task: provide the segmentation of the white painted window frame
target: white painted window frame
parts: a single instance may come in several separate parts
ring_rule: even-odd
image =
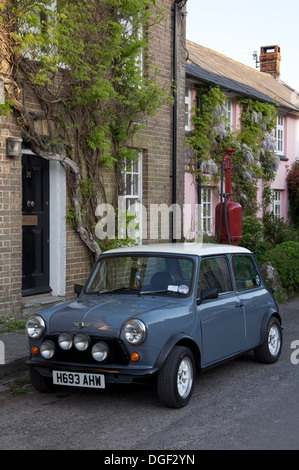
[[[205,234],[212,235],[213,223],[213,189],[209,187],[204,187],[202,188],[201,189],[201,217],[202,229]]]
[[[233,116],[233,112],[232,99],[227,97],[227,103],[225,105],[225,112],[224,114],[227,119],[228,119],[230,127],[232,128]]]
[[[279,156],[284,154],[284,148],[285,128],[285,121],[284,116],[278,114],[277,119],[275,132],[276,146],[276,152]]]
[[[282,218],[282,203],[283,191],[281,190],[273,190],[273,212],[274,216],[278,218]]]
[[[142,195],[142,186],[143,182],[142,175],[142,157],[143,153],[141,149],[138,152],[138,159],[134,162],[129,165],[125,165],[123,175],[125,187],[125,192],[123,197],[125,204],[125,208],[128,212],[136,215],[137,222],[139,227],[134,236],[141,241],[142,237]],[[127,176],[130,176],[131,182],[129,188],[127,185]]]

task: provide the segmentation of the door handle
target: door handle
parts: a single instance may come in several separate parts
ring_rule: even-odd
[[[244,307],[244,304],[240,302],[235,304],[235,308],[240,308]]]
[[[35,202],[33,201],[29,201],[28,199],[27,203],[27,207],[34,207],[35,206]]]

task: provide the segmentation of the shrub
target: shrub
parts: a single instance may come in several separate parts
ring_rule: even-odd
[[[289,242],[285,242],[278,245],[274,248],[266,253],[262,260],[263,262],[270,261],[274,268],[278,271],[282,285],[289,293],[292,291],[299,291],[299,243],[290,241]]]
[[[248,216],[243,218],[242,223],[242,238],[239,243],[239,245],[247,248],[254,253],[258,261],[261,259],[269,247],[268,248],[268,243],[264,239],[264,228],[261,220],[253,216]]]
[[[263,220],[264,226],[264,235],[267,240],[274,246],[289,241],[299,242],[299,231],[291,224],[287,222],[282,218],[276,217],[272,212],[264,214]]]

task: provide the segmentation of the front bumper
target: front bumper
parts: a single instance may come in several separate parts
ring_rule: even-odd
[[[29,357],[25,363],[30,367],[37,369],[40,374],[46,377],[52,377],[52,370],[58,371],[81,372],[95,374],[104,374],[106,383],[130,383],[134,381],[137,381],[152,377],[158,372],[158,369],[154,367],[141,368],[137,366],[133,367],[127,366],[114,367],[110,366],[105,367],[101,366],[96,367],[93,365],[85,364],[63,363],[52,361],[43,362]]]

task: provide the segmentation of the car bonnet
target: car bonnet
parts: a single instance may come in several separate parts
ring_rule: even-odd
[[[55,334],[63,331],[76,332],[80,330],[85,333],[111,336],[118,336],[123,323],[130,318],[141,318],[146,314],[163,309],[168,309],[176,306],[174,299],[169,299],[165,297],[146,297],[134,295],[104,295],[100,297],[94,296],[89,298],[79,299],[73,302],[60,305],[55,312],[54,309],[49,317],[49,334]]]

